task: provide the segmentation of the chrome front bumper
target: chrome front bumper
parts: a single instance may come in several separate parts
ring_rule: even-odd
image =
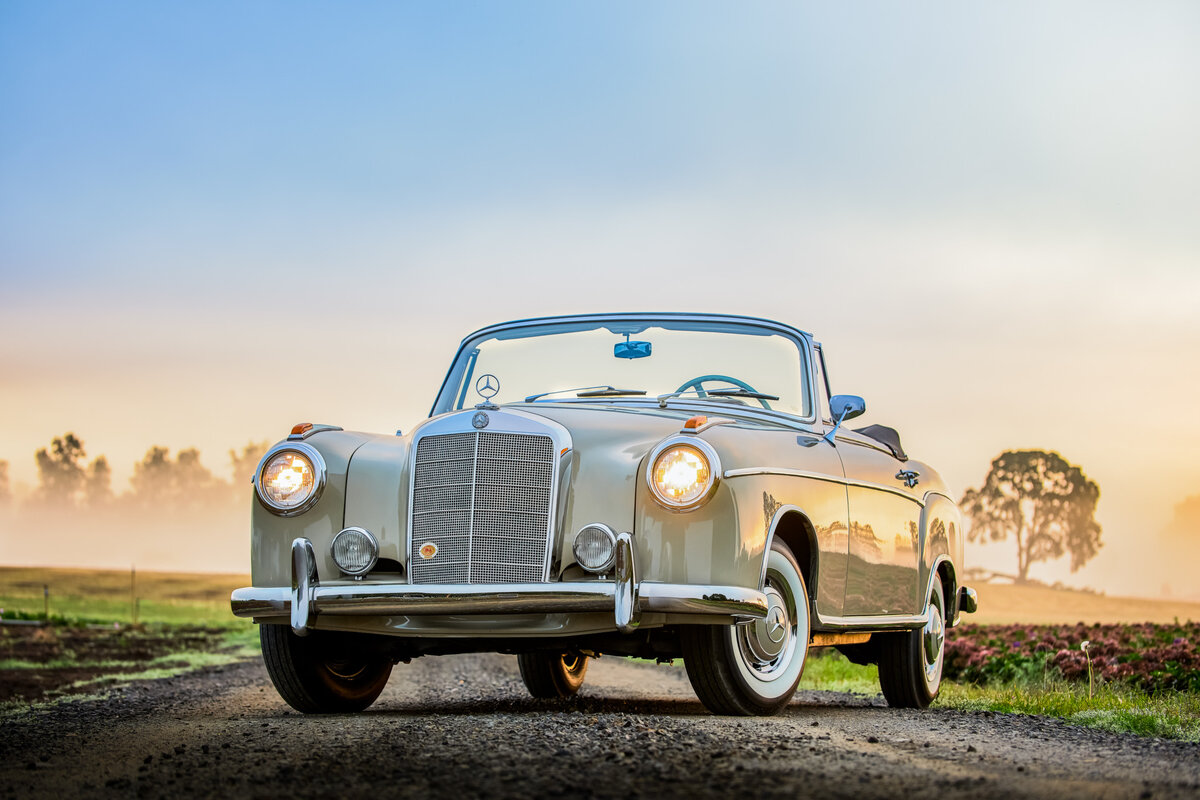
[[[304,636],[317,616],[460,615],[549,614],[579,612],[611,612],[618,631],[628,634],[637,628],[641,612],[723,616],[745,621],[765,618],[768,606],[763,592],[739,587],[637,582],[630,534],[618,534],[618,549],[613,580],[561,583],[424,585],[367,583],[318,585],[313,547],[308,539],[298,538],[292,543],[292,587],[250,587],[234,590],[230,601],[235,616],[258,618],[289,616],[294,633]]]

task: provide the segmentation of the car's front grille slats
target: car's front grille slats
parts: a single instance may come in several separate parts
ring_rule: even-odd
[[[483,431],[425,436],[417,444],[412,495],[410,573],[413,584],[539,582],[545,580],[552,509],[552,491],[554,475],[554,441],[549,435],[501,433]]]

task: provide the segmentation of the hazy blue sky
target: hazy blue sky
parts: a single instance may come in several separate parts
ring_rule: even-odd
[[[1100,482],[1107,549],[1081,581],[1108,582],[1171,517],[1173,504],[1200,491],[1200,426],[1194,409],[1200,378],[1200,6],[1193,2],[865,3],[98,3],[7,0],[0,10],[0,409],[8,421],[0,445],[17,481],[34,480],[32,451],[70,428],[113,462],[120,483],[150,443],[200,447],[213,470],[224,471],[226,448],[279,435],[302,418],[376,430],[412,427],[426,411],[457,340],[473,328],[513,317],[595,310],[699,310],[768,315],[814,331],[828,346],[835,389],[866,395],[871,420],[901,427],[908,450],[940,466],[957,491],[980,482],[992,456],[1007,447],[1054,447]]]

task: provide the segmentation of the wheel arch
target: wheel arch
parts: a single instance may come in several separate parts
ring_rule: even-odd
[[[927,612],[927,608],[934,580],[939,580],[942,585],[945,606],[943,610],[947,627],[951,626],[957,612],[957,579],[954,565],[950,557],[942,555],[936,559],[925,594],[926,600],[923,612]]]
[[[811,621],[816,621],[816,587],[819,574],[819,552],[816,539],[815,529],[809,517],[800,507],[788,504],[781,506],[772,517],[770,529],[764,544],[759,585],[761,587],[765,581],[768,557],[772,543],[777,537],[787,545],[799,565],[804,580],[809,603]]]

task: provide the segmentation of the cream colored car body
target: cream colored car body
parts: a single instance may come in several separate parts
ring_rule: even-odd
[[[825,391],[811,366],[822,361],[812,337],[781,325],[797,337],[807,357],[807,379],[820,405],[807,421],[748,407],[689,399],[619,398],[598,401],[517,403],[487,410],[491,432],[532,425],[554,430],[565,451],[559,459],[547,583],[571,585],[605,580],[576,566],[572,547],[575,535],[587,524],[600,523],[630,535],[636,568],[635,605],[658,585],[741,588],[752,594],[762,588],[771,537],[784,537],[805,572],[810,596],[812,645],[862,641],[844,634],[918,628],[925,623],[931,582],[939,579],[945,589],[947,625],[957,621],[962,543],[961,518],[939,475],[925,463],[897,458],[887,445],[842,426],[835,428]],[[389,436],[320,429],[298,438],[321,454],[326,470],[324,489],[312,509],[293,517],[278,516],[253,499],[251,540],[252,586],[234,593],[234,612],[261,622],[288,623],[297,594],[293,542],[308,540],[315,563],[312,584],[354,593],[370,587],[409,587],[413,546],[408,529],[415,441],[435,431],[472,431],[473,408],[432,417],[405,435]],[[411,613],[398,613],[386,604],[333,614],[316,613],[303,619],[306,627],[429,639],[575,638],[690,623],[728,624],[753,618],[754,613],[722,614],[716,605],[693,615],[684,604],[650,606],[644,599],[631,624],[621,625],[610,610],[503,613]],[[714,496],[690,512],[667,510],[652,497],[646,480],[647,456],[656,445],[672,436],[693,436],[706,442],[719,454],[720,470]],[[380,565],[397,564],[400,569],[374,571],[358,580],[342,574],[332,559],[329,546],[336,533],[351,526],[369,531],[378,542]],[[707,423],[685,432],[685,421],[706,414]]]

